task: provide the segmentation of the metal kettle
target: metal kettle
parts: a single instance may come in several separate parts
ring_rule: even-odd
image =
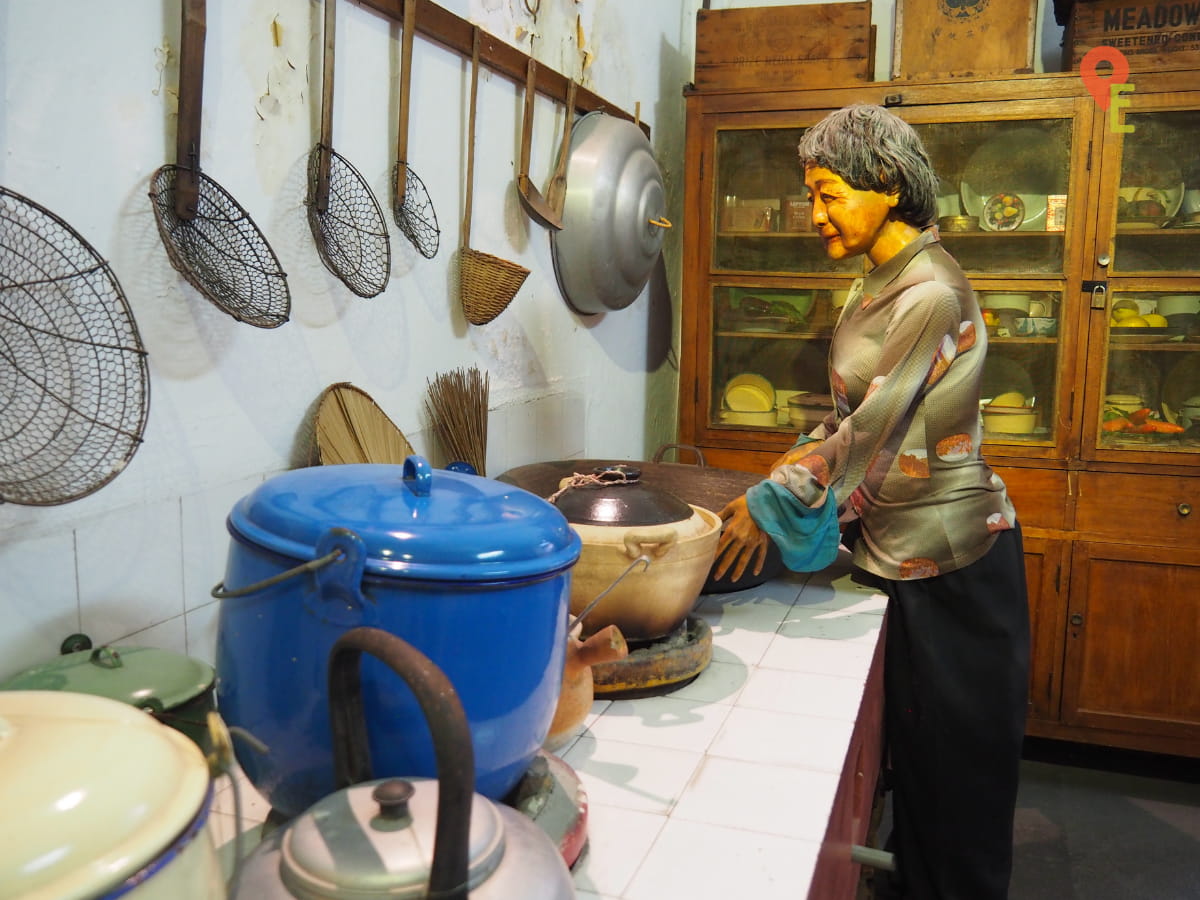
[[[576,895],[566,863],[548,835],[524,815],[474,792],[474,757],[467,718],[452,684],[436,665],[406,641],[382,629],[359,627],[346,632],[335,642],[329,657],[329,697],[336,783],[341,787],[266,839],[245,860],[237,877],[236,896],[266,900],[327,900],[383,898],[418,898],[422,900],[572,900]],[[361,656],[365,652],[381,660],[407,683],[423,711],[433,738],[438,778],[373,780],[360,685]]]

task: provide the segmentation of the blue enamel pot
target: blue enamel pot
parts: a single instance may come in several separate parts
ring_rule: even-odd
[[[335,790],[328,708],[328,655],[337,638],[352,627],[369,626],[396,633],[429,657],[449,677],[468,717],[475,759],[477,793],[499,800],[517,784],[547,735],[559,695],[564,664],[571,571],[581,552],[581,541],[555,506],[525,490],[475,475],[433,469],[425,459],[411,455],[402,466],[373,464],[333,465],[294,470],[271,478],[236,504],[226,521],[231,541],[224,582],[212,592],[222,600],[217,626],[216,705],[226,722],[249,732],[267,747],[266,753],[238,745],[238,763],[277,813],[290,819]],[[364,660],[361,687],[372,763],[378,777],[437,776],[432,739],[417,701],[381,663]]]

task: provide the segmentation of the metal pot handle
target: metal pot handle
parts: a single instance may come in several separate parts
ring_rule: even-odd
[[[473,746],[467,718],[453,684],[432,661],[412,645],[392,633],[372,627],[356,627],[342,634],[334,644],[329,657],[328,690],[336,787],[343,788],[373,778],[361,685],[361,656],[364,651],[382,661],[404,680],[419,703],[433,739],[438,785],[438,802],[433,856],[427,896],[463,900],[468,896],[470,814],[475,782]]]
[[[341,549],[336,549],[324,555],[247,586],[231,590],[226,589],[223,580],[214,586],[210,592],[211,596],[217,599],[230,599],[244,597],[258,592],[299,575],[318,570],[334,562],[343,555]]]
[[[322,600],[342,595],[352,603],[362,605],[362,596],[357,586],[361,580],[366,551],[362,541],[353,530],[340,527],[335,527],[328,530],[316,544],[315,551],[320,555],[311,560],[244,587],[231,590],[225,588],[223,581],[214,586],[210,593],[215,599],[230,599],[244,597],[261,591],[287,580],[311,572],[318,574]],[[346,568],[340,572],[320,573],[322,569],[340,560],[344,560]]]
[[[659,527],[640,530],[630,529],[624,536],[624,544],[627,555],[631,558],[648,555],[655,559],[660,558],[672,548],[678,539],[678,531],[670,525],[664,525]],[[649,549],[644,545],[651,545]]]
[[[706,467],[706,461],[702,451],[699,447],[690,444],[668,443],[660,446],[655,453],[651,462],[659,463],[668,450],[689,450],[696,456],[696,466],[701,467]]]
[[[616,579],[599,593],[569,622],[567,629],[568,636],[572,633],[577,625],[591,612],[600,601],[619,585],[630,572],[640,564],[644,570],[650,566],[651,560],[647,555],[639,555]]]

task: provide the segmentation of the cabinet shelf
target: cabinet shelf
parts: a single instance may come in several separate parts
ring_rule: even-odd
[[[1149,351],[1175,353],[1183,352],[1192,353],[1200,352],[1200,343],[1194,340],[1174,341],[1126,341],[1117,342],[1109,341],[1108,346],[1109,351],[1136,351],[1140,352]]]
[[[739,331],[717,331],[713,335],[718,338],[784,340],[823,340],[828,341],[832,336],[832,331],[808,332],[771,332],[765,331],[761,332]]]
[[[1049,346],[1058,344],[1058,337],[1036,336],[1011,336],[1007,337],[997,336],[989,336],[988,341],[989,345],[1002,345],[1006,346],[1023,345],[1044,345]]]

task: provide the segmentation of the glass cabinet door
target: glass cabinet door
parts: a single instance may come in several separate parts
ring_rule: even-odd
[[[1111,136],[1120,143],[1119,179],[1105,178],[1107,189],[1116,192],[1107,226],[1112,248],[1102,333],[1096,343],[1103,347],[1103,368],[1094,391],[1098,417],[1095,445],[1099,451],[1197,453],[1200,449],[1200,151],[1200,112],[1193,110],[1131,111],[1124,124],[1133,130]]]
[[[826,369],[831,333],[854,278],[863,275],[864,259],[829,260],[811,223],[811,204],[795,152],[806,123],[791,127],[715,127],[715,165],[712,178],[709,274],[712,346],[708,366],[708,428],[797,433],[810,430],[832,409]],[[997,445],[1053,447],[1056,443],[1065,310],[1062,301],[1067,275],[1066,234],[1073,138],[1072,106],[1061,105],[1050,115],[980,121],[920,121],[939,112],[897,109],[919,131],[941,180],[937,211],[940,240],[970,276],[986,316],[989,344],[982,399],[986,440]],[[979,108],[980,118],[998,110]]]
[[[1200,329],[1195,328],[1200,317],[1200,289],[1189,293],[1133,291],[1113,291],[1109,312],[1101,413],[1098,436],[1100,448],[1117,449],[1196,452],[1200,447]]]
[[[1200,275],[1200,152],[1196,143],[1200,138],[1200,110],[1129,113],[1124,124],[1134,130],[1123,134],[1120,179],[1117,189],[1114,222],[1109,223],[1114,235],[1110,274],[1167,273]]]

